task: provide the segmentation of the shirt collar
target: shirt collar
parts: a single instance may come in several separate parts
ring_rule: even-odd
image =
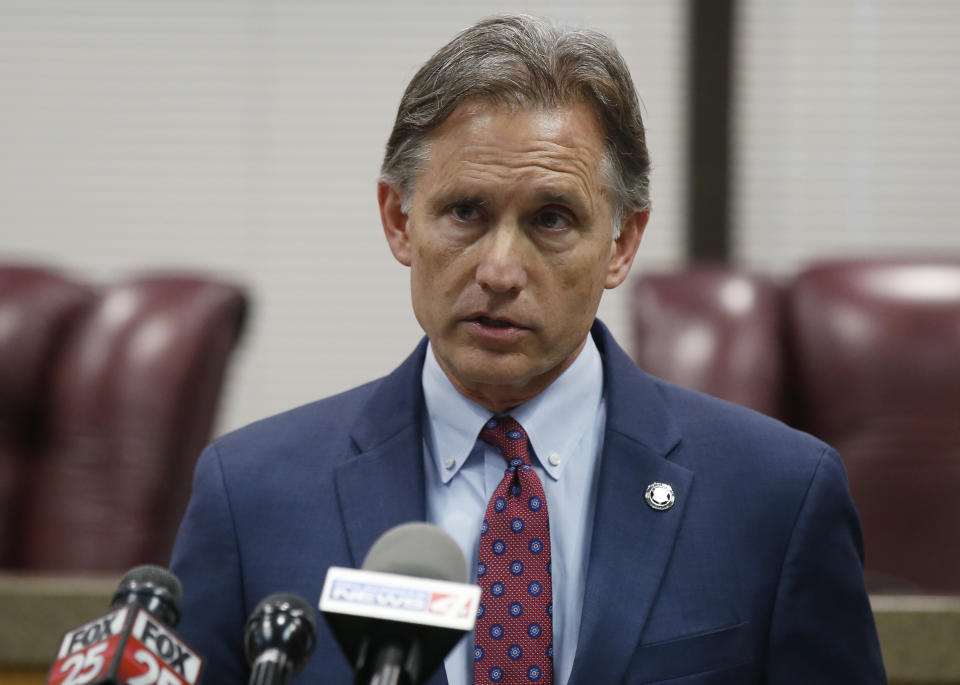
[[[570,366],[539,395],[509,412],[527,433],[536,456],[544,470],[554,479],[559,479],[568,460],[577,457],[577,448],[584,434],[595,425],[603,393],[603,374],[601,358],[592,337],[588,335],[583,349]],[[480,430],[491,415],[490,411],[459,393],[438,364],[429,344],[422,372],[422,383],[427,412],[428,443],[435,466],[442,482],[447,483],[461,468],[474,449]],[[580,458],[593,458],[582,454]]]

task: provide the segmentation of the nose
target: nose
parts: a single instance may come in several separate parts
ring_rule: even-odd
[[[489,231],[480,247],[480,259],[476,271],[476,281],[482,287],[498,293],[518,292],[525,287],[527,274],[522,255],[522,237],[516,226],[500,225]]]

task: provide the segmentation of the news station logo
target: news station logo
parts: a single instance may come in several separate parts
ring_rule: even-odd
[[[141,609],[136,616],[128,645],[124,648],[117,673],[119,681],[131,685],[197,685],[201,668],[201,659],[171,632],[158,623],[145,611]]]
[[[51,669],[46,685],[86,685],[90,683],[124,683],[128,685],[198,685],[202,668],[202,660],[171,631],[156,621],[146,610],[125,607],[67,633],[61,643],[56,660]]]
[[[384,620],[463,631],[473,630],[481,592],[479,586],[442,580],[342,567],[330,567],[327,572],[318,607],[328,619],[338,621],[350,617],[360,620]]]
[[[125,607],[70,631],[65,634],[48,679],[48,685],[83,685],[106,675],[108,665],[113,662],[121,637],[121,633],[128,619],[129,607]]]
[[[464,594],[455,594],[441,593],[433,592],[431,596],[429,604],[429,612],[452,617],[463,618],[474,615],[476,610],[472,608],[473,600],[472,596]]]
[[[331,599],[356,604],[414,612],[420,612],[462,618],[470,615],[472,599],[470,594],[441,593],[403,587],[352,581],[335,580],[331,589]]]

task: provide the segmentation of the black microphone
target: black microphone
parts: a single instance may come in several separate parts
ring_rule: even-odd
[[[246,658],[252,670],[248,681],[249,685],[284,685],[289,677],[301,670],[316,646],[316,617],[313,608],[300,596],[293,594],[274,594],[263,599],[252,612],[246,624],[244,640]]]
[[[156,566],[139,566],[125,573],[111,602],[111,613],[65,633],[46,685],[197,685],[201,676],[203,661],[171,630],[179,621],[183,594],[181,582],[166,569]]]
[[[183,599],[183,589],[180,580],[170,571],[162,567],[150,565],[143,565],[130,570],[123,577],[111,601],[110,609],[118,609],[126,605],[141,606],[165,625],[175,629],[180,619],[180,605]]]
[[[420,685],[430,677],[457,642],[474,627],[480,595],[480,587],[467,584],[466,562],[456,542],[441,529],[427,523],[407,523],[389,530],[378,539],[368,553],[361,570],[333,567],[328,570],[320,602],[320,609],[355,672],[355,682],[359,685]]]

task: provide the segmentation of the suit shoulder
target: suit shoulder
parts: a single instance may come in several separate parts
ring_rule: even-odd
[[[832,461],[837,455],[828,444],[809,434],[791,427],[776,419],[740,405],[656,379],[658,391],[678,424],[682,437],[681,452],[691,458],[695,454],[701,461],[714,462],[720,456],[727,469],[740,462],[745,468],[775,468],[782,465],[791,470],[811,471],[827,454]]]
[[[850,503],[845,470],[838,454],[823,441],[753,410],[700,393],[658,381],[659,390],[679,427],[680,439],[667,459],[693,472],[698,496],[690,511],[697,512],[706,520],[737,520],[737,530],[752,532],[736,543],[755,550],[760,543],[755,531],[767,531],[767,541],[774,544],[772,559],[780,559],[810,492],[814,491],[839,503]]]

